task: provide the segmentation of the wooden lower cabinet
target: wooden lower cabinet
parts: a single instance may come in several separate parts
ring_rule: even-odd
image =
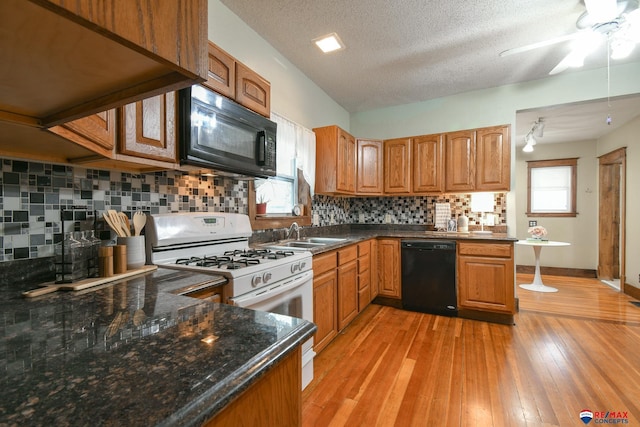
[[[513,253],[513,243],[471,242],[459,242],[457,246],[458,254],[458,303],[461,310],[467,309],[471,310],[511,315],[515,314],[515,304],[514,289],[515,277]]]
[[[314,273],[313,288],[313,307],[314,323],[318,326],[314,339],[314,350],[318,353],[330,342],[338,335],[337,312],[337,297],[338,293],[337,270],[337,252],[334,251],[329,253],[317,255],[313,257],[313,269]]]
[[[358,261],[357,259],[358,267],[358,312],[362,311],[372,300],[371,293],[371,239],[363,242],[358,243],[357,247],[358,251]]]
[[[381,296],[399,299],[401,298],[401,271],[400,248],[400,239],[385,238],[383,239],[378,239],[378,294]]]
[[[301,348],[299,347],[288,355],[254,384],[252,385],[218,414],[203,425],[207,427],[222,426],[256,426],[260,425],[271,426],[296,427],[302,425],[301,362]]]
[[[344,329],[357,315],[359,311],[358,298],[358,275],[357,252],[357,245],[353,245],[342,249],[338,250],[338,267],[337,271],[338,289],[338,330]]]

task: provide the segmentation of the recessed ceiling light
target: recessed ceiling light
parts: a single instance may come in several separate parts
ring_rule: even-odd
[[[325,53],[333,52],[334,51],[344,49],[344,45],[336,33],[332,33],[314,40],[312,41]]]

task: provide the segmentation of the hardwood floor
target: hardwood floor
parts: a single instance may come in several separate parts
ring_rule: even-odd
[[[592,424],[603,423],[604,413],[621,412],[615,415],[628,425],[640,425],[640,308],[629,303],[632,299],[593,279],[579,279],[556,276],[543,276],[545,284],[559,288],[559,293],[536,293],[517,288],[520,306],[515,325],[509,326],[404,311],[372,304],[315,359],[315,379],[303,393],[303,426],[310,426],[572,426],[584,425],[578,414],[586,408],[595,414]],[[532,275],[517,274],[517,284],[531,282]]]

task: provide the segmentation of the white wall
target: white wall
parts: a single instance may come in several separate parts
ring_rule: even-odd
[[[218,0],[208,0],[208,35],[209,39],[270,82],[271,86],[271,109],[293,121],[309,128],[335,124],[348,131],[350,128],[349,113],[332,99],[297,68]]]
[[[527,238],[528,220],[535,220],[548,230],[550,240],[569,242],[572,247],[543,248],[541,252],[541,265],[545,266],[594,270],[597,268],[597,246],[598,242],[597,223],[597,187],[598,165],[595,140],[553,144],[537,143],[532,153],[525,153],[520,149],[516,150],[515,189],[516,237],[523,239]],[[525,214],[527,207],[527,161],[572,158],[578,157],[576,207],[578,213],[577,217],[529,217]],[[535,265],[535,259],[531,247],[516,246],[515,259],[517,265]]]
[[[640,116],[601,139],[597,143],[597,156],[603,155],[622,147],[627,147],[626,182],[626,221],[626,282],[640,288],[640,239],[640,223],[637,219],[640,208],[640,194],[637,190],[637,185],[640,181]]]

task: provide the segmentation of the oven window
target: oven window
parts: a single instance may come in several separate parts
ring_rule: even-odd
[[[302,318],[302,296],[296,296],[292,298],[285,301],[278,305],[267,310],[269,312],[278,314],[285,315],[292,317]]]

